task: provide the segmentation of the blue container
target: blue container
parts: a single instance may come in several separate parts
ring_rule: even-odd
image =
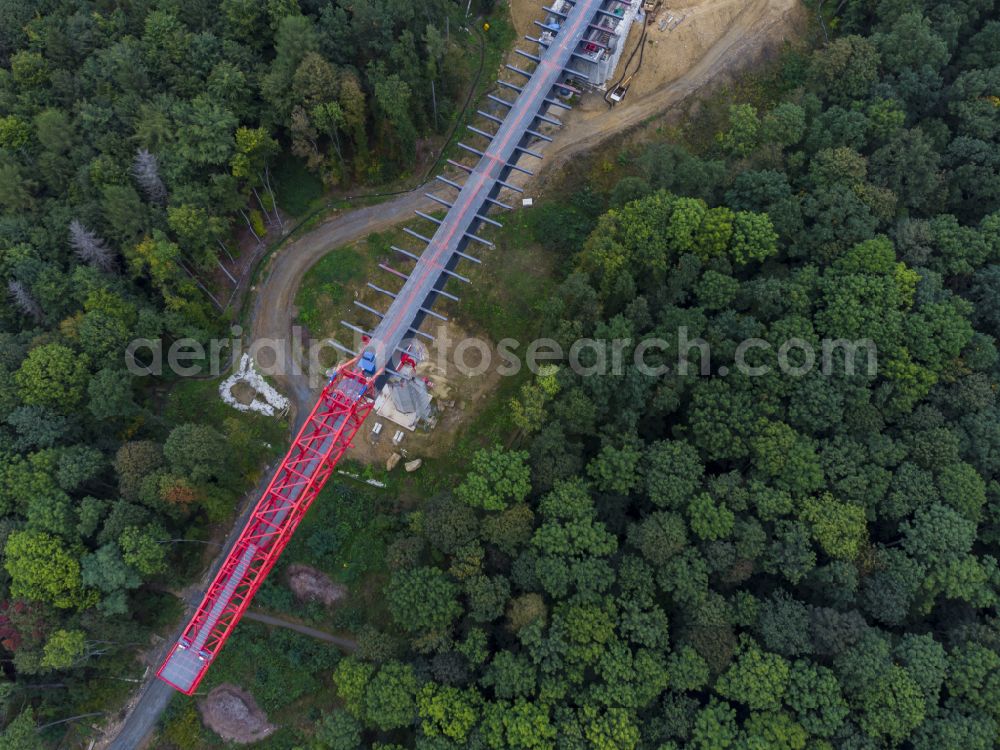
[[[360,365],[363,372],[368,375],[373,375],[376,371],[375,352],[367,351],[362,354]]]

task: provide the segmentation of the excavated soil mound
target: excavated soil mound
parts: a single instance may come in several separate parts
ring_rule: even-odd
[[[344,586],[333,582],[328,576],[313,568],[305,565],[296,564],[288,566],[287,575],[288,585],[300,601],[317,601],[329,607],[348,595],[348,589]]]
[[[234,399],[244,405],[250,405],[257,397],[257,391],[247,383],[240,381],[235,384],[231,389],[231,393]]]
[[[223,739],[240,744],[248,744],[261,741],[276,731],[277,727],[269,723],[266,716],[249,693],[234,685],[223,683],[210,692],[198,705],[204,724]]]

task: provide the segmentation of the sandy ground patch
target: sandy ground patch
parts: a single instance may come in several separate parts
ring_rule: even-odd
[[[222,684],[211,691],[198,705],[204,724],[223,739],[238,744],[250,744],[264,739],[276,731],[277,727],[269,723],[266,716],[249,693],[235,685]]]
[[[249,405],[257,398],[257,392],[248,384],[242,381],[236,383],[231,390],[232,397],[244,405]]]
[[[536,36],[542,30],[533,24],[533,20],[542,20],[545,15],[542,6],[551,4],[547,3],[540,3],[536,0],[508,0],[510,16],[514,28],[520,39],[515,44],[524,44],[523,36],[527,35]]]
[[[642,69],[636,77],[628,96],[641,98],[676,80],[689,71],[736,22],[738,16],[752,9],[755,4],[746,0],[674,0],[661,7],[655,20],[648,27],[646,46]],[[626,50],[614,80],[624,75],[624,66],[628,56],[635,47],[641,35],[641,24],[635,24],[626,45]],[[672,16],[674,21],[661,30],[660,24]],[[638,54],[630,71],[635,69]]]
[[[783,0],[665,0],[649,27],[642,69],[636,77],[623,108],[632,101],[652,94],[685,75],[725,37],[737,29],[749,37],[754,33],[761,17],[785,12],[796,3]],[[524,35],[537,36],[538,28],[532,23],[545,15],[537,0],[511,0],[511,16],[516,30],[521,38],[520,45],[535,46],[523,40]],[[641,36],[642,24],[636,21],[631,31],[618,70],[611,80],[616,81],[623,75],[626,62]],[[582,99],[579,110],[604,112],[608,108],[599,96],[589,96]],[[671,17],[675,20],[661,30],[660,23]],[[629,71],[634,71],[638,56]]]
[[[294,564],[289,566],[286,572],[286,579],[290,589],[301,602],[320,602],[326,606],[331,606],[348,595],[348,588],[332,581],[328,576],[312,567],[300,564]]]
[[[498,357],[493,355],[490,368],[482,374],[468,375],[468,371],[477,368],[479,353],[473,348],[464,353],[462,369],[456,361],[456,345],[470,335],[452,321],[434,328],[435,342],[421,342],[427,345],[427,359],[417,367],[417,375],[432,380],[437,423],[433,429],[428,431],[419,427],[412,433],[372,413],[348,452],[347,457],[366,463],[384,466],[393,453],[399,452],[406,461],[418,458],[439,457],[447,453],[457,433],[457,428],[471,419],[486,405],[489,395],[496,387],[501,377],[497,370],[504,362]],[[392,444],[392,436],[401,429],[406,436],[398,447]],[[378,422],[383,424],[381,434],[374,440],[372,430]],[[495,353],[495,345],[480,335],[476,336]],[[395,471],[403,471],[401,464]]]

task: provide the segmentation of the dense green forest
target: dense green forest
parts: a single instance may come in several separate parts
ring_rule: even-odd
[[[229,326],[210,298],[219,266],[273,228],[280,235],[282,198],[274,172],[295,158],[330,187],[386,182],[413,170],[419,139],[444,133],[453,122],[479,61],[476,37],[458,30],[467,7],[452,0],[337,2],[282,0],[152,0],[148,1],[6,0],[0,3],[0,513],[0,658],[0,703],[8,721],[29,706],[20,727],[53,721],[85,711],[113,710],[139,670],[134,651],[180,615],[181,604],[167,590],[181,588],[200,571],[210,525],[230,519],[237,499],[254,483],[265,458],[283,446],[285,426],[227,411],[216,399],[213,382],[132,378],[123,355],[129,340],[227,335]]]
[[[578,338],[675,340],[681,326],[710,344],[715,363],[731,362],[739,342],[756,337],[774,346],[754,351],[753,365],[771,365],[771,375],[645,376],[628,362],[621,374],[586,378],[565,367],[526,385],[513,411],[522,433],[521,445],[480,452],[462,483],[410,513],[386,554],[392,573],[383,593],[392,618],[380,636],[368,632],[359,655],[340,661],[333,677],[341,704],[319,722],[311,748],[343,750],[354,748],[695,748],[982,749],[1000,744],[1000,483],[997,327],[1000,320],[1000,33],[994,0],[940,3],[935,0],[846,1],[826,25],[836,32],[812,54],[786,54],[761,105],[733,105],[718,136],[691,149],[661,142],[622,156],[633,172],[610,190],[583,188],[572,201],[535,209],[539,238],[564,253],[566,277],[542,328],[566,348]],[[774,354],[788,339],[871,339],[879,352],[877,372],[840,366],[796,378],[779,372]]]

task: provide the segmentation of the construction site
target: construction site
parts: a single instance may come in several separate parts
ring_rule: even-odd
[[[501,199],[513,207],[532,202],[540,189],[576,157],[690,99],[692,94],[726,79],[782,43],[790,29],[802,24],[801,8],[792,0],[672,0],[645,18],[654,23],[632,23],[614,74],[585,96],[563,90],[564,102],[572,103],[572,110],[558,110],[562,128],[540,120],[534,129],[552,140],[535,142],[532,150],[545,155],[544,169],[534,177],[513,170],[505,181],[528,192],[506,191]],[[306,282],[305,276],[320,260],[362,241],[373,232],[390,233],[420,210],[438,217],[449,205],[440,203],[438,194],[420,188],[382,204],[333,213],[325,222],[294,244],[294,252],[277,254],[255,297],[252,338],[287,342],[296,323],[296,295]],[[312,375],[309,364],[288,347],[278,354],[285,366],[275,368],[274,380],[301,417],[311,410],[315,395],[307,382]],[[537,0],[511,0],[509,13],[517,34],[539,38],[539,25],[559,18],[543,12]],[[513,90],[500,84],[475,104],[488,129],[507,114],[506,99]],[[328,309],[323,324],[308,331],[313,339],[341,338],[340,319],[354,314],[353,303]],[[373,284],[352,285],[345,293],[376,309],[387,297],[378,290],[388,285],[375,280],[376,268],[370,274]],[[480,158],[474,151],[460,150],[442,176],[459,183]],[[611,108],[604,98],[612,84],[631,76],[629,91],[622,104]],[[520,86],[524,76],[502,65],[497,72],[502,82]],[[395,260],[410,261],[396,252],[396,258],[381,259],[384,272],[393,275]],[[523,56],[511,51],[507,61],[515,68],[525,68]],[[418,218],[415,227],[427,227],[423,235],[433,234],[436,224]],[[476,400],[478,386],[466,396],[456,394],[456,402]],[[572,65],[582,70],[586,61],[576,56]],[[433,342],[421,336],[419,340],[433,352]],[[578,77],[575,89],[590,91]],[[645,30],[647,40],[641,49],[637,44]],[[642,48],[642,71],[635,72]],[[490,331],[467,331],[481,337]],[[446,374],[452,387],[457,381]]]
[[[459,144],[462,152],[437,179],[435,189],[390,202],[416,212],[415,228],[405,229],[410,241],[392,247],[398,262],[379,264],[386,275],[363,286],[342,323],[347,335],[337,338],[346,361],[334,369],[314,406],[306,407],[309,391],[279,377],[278,388],[287,395],[302,427],[238,536],[235,528],[224,559],[194,613],[156,672],[162,685],[189,695],[194,693],[341,458],[350,457],[390,469],[400,465],[415,471],[422,457],[447,450],[447,438],[495,388],[498,376],[491,371],[471,383],[459,380],[449,366],[440,367],[430,323],[460,330],[445,313],[459,309],[470,285],[466,269],[481,264],[476,248],[494,248],[488,228],[501,226],[503,213],[532,204],[527,190],[543,157],[550,166],[640,121],[744,62],[751,41],[754,55],[783,34],[794,3],[729,0],[680,0],[668,3],[645,0],[558,0],[543,9],[530,0],[512,0],[510,10],[514,26],[529,44],[514,50],[498,74],[497,86],[479,104],[479,121],[469,126],[470,140]],[[254,336],[267,335],[272,307],[276,334],[290,324],[291,304],[305,269],[337,244],[322,225],[306,239],[316,247],[283,256],[257,295],[265,315],[254,314]],[[377,207],[354,212],[363,232],[383,231],[403,217]],[[259,737],[271,730],[262,717]],[[286,267],[298,276],[284,277]]]
[[[494,247],[482,230],[502,226],[495,214],[513,210],[526,197],[522,186],[544,156],[540,153],[581,103],[615,106],[639,89],[649,48],[683,28],[696,29],[692,12],[669,8],[657,0],[556,0],[523,36],[532,46],[513,50],[522,63],[506,63],[496,92],[487,95],[488,107],[478,111],[483,123],[467,126],[474,140],[457,144],[468,157],[464,162],[449,160],[450,171],[436,178],[441,191],[425,193],[428,200],[445,210],[443,219],[417,209],[421,231],[405,228],[411,247],[392,246],[402,266],[379,264],[389,280],[396,280],[397,290],[385,281],[367,283],[370,291],[389,304],[385,307],[355,298],[356,317],[341,321],[354,347],[334,342],[348,360],[336,368],[192,619],[157,673],[162,680],[183,693],[193,693],[341,457],[347,453],[372,411],[377,413],[365,442],[388,447],[387,469],[406,456],[401,444],[416,431],[434,429],[442,409],[455,405],[426,368],[427,347],[434,345],[434,336],[425,330],[427,321],[448,324],[448,318],[434,307],[443,300],[460,305],[460,291],[470,281],[461,268],[481,263],[475,248]],[[419,461],[406,461],[408,470],[419,468]],[[739,3],[728,3],[738,13]]]
[[[630,90],[629,101],[654,95],[673,82],[689,74],[698,63],[714,63],[713,55],[723,52],[729,45],[752,37],[781,18],[773,14],[773,5],[734,0],[622,0],[616,9],[617,19],[604,17],[592,31],[578,60],[580,75],[575,82],[581,89],[595,92],[600,95],[582,99],[578,104],[584,112],[594,111],[599,103],[619,104]],[[537,4],[526,0],[511,0],[511,13],[517,31],[523,35],[539,34],[542,38],[561,22],[558,14],[541,21],[537,16]]]
[[[434,338],[420,327],[427,320],[448,320],[433,308],[438,299],[459,300],[451,289],[469,279],[458,271],[460,265],[482,262],[473,254],[475,246],[493,246],[479,231],[501,223],[488,215],[496,209],[513,210],[503,192],[523,193],[523,189],[509,182],[510,173],[534,174],[522,161],[542,158],[533,145],[553,139],[538,129],[545,125],[560,127],[559,113],[572,110],[571,98],[582,93],[573,83],[583,77],[592,85],[599,85],[596,73],[577,67],[580,61],[594,65],[594,39],[612,38],[604,19],[620,25],[640,8],[614,0],[563,0],[558,8],[547,8],[543,26],[549,37],[528,37],[534,51],[516,50],[533,69],[507,65],[523,79],[520,84],[500,82],[508,97],[489,96],[506,110],[504,117],[482,113],[492,131],[469,126],[486,145],[459,145],[479,159],[474,167],[464,166],[465,184],[441,175],[437,179],[450,193],[430,196],[448,210],[442,220],[420,211],[417,216],[437,227],[431,237],[407,228],[406,232],[421,246],[415,249],[392,247],[411,266],[408,272],[391,269],[390,275],[403,280],[399,290],[378,289],[391,301],[382,310],[357,302],[359,309],[375,323],[371,328],[343,320],[345,327],[359,335],[364,349],[355,352],[341,345],[350,360],[335,371],[184,632],[158,671],[158,677],[182,693],[193,694],[289,541],[302,518],[381,397],[381,407],[410,420],[430,416],[426,383],[415,378],[419,358],[416,342]]]
[[[714,42],[727,24],[746,7],[736,2],[665,3],[661,0],[622,0],[607,6],[612,15],[598,15],[573,60],[571,78],[566,79],[582,96],[563,89],[563,98],[575,107],[563,118],[571,122],[601,112],[611,120],[639,104],[649,88],[685,72],[692,50],[699,54],[707,41]],[[448,449],[448,436],[475,415],[476,409],[494,387],[497,378],[490,372],[472,378],[464,377],[433,340],[419,338],[414,363],[388,381],[378,395],[368,429],[346,454],[350,458],[392,471],[398,466],[418,469],[422,458],[438,457]],[[537,3],[515,0],[510,7],[519,31],[538,44],[551,44],[572,4],[558,1],[539,19]],[[381,288],[370,283],[353,291],[360,302],[370,309],[385,295]],[[499,118],[506,112],[503,104],[489,98],[482,106],[481,116]],[[460,164],[452,161],[452,171],[461,174],[475,165],[478,155],[466,150]],[[520,65],[512,64],[500,71],[503,81],[518,85]],[[511,184],[526,188],[530,183],[529,175],[515,170],[508,179]],[[560,129],[541,121],[537,131],[559,140]],[[509,188],[503,192],[514,203],[530,204],[531,200]],[[547,154],[550,143],[539,142],[538,149]],[[612,110],[631,92],[626,106]],[[433,198],[436,205],[448,208]],[[450,339],[465,337],[459,333]]]

